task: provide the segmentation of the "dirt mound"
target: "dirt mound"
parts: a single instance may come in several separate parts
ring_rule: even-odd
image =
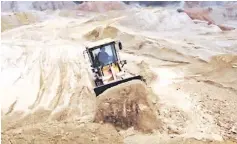
[[[52,144],[56,143],[69,144],[69,143],[86,144],[90,143],[91,144],[105,144],[107,143],[120,144],[124,143],[122,138],[117,132],[114,127],[108,124],[102,125],[93,123],[89,123],[84,125],[78,125],[75,123],[42,123],[40,124],[33,125],[31,126],[27,126],[17,129],[13,131],[5,132],[2,133],[2,142],[5,144],[15,144],[22,143],[20,144],[31,143],[43,143]]]
[[[181,51],[174,48],[173,49],[172,43],[171,43],[167,41],[153,41],[144,37],[135,37],[134,39],[130,39],[134,42],[129,44],[131,45],[126,46],[124,49],[126,52],[133,53],[137,55],[142,55],[147,57],[151,57],[164,62],[170,62],[178,64],[186,64],[197,60],[194,60],[192,56],[188,56],[186,55]],[[126,45],[128,44],[126,43],[125,43]],[[176,46],[177,48],[177,45]]]
[[[136,75],[140,75],[144,77],[143,78],[146,80],[146,84],[149,85],[155,80],[156,80],[157,76],[158,75],[156,75],[150,70],[149,66],[148,62],[147,64],[144,60],[140,62],[135,64],[133,63],[132,62],[127,64],[127,66],[125,66],[126,71],[128,71],[128,72]]]
[[[144,132],[151,132],[152,130],[161,128],[161,122],[158,120],[156,111],[154,106],[151,101],[148,97],[148,92],[145,85],[140,81],[132,81],[120,85],[111,89],[106,91],[97,98],[97,110],[95,118],[95,122],[111,123],[119,128],[126,129],[130,127],[134,126],[135,129],[140,130]]]
[[[85,11],[100,12],[104,12],[112,10],[122,10],[126,8],[126,5],[122,2],[85,2],[81,4],[80,4],[77,9]]]
[[[237,57],[236,55],[224,54],[222,55],[217,55],[212,57],[209,63],[200,65],[193,65],[191,69],[191,71],[192,71],[197,74],[197,73],[202,75],[202,77],[197,77],[196,79],[205,83],[211,85],[218,87],[222,89],[226,89],[234,93],[237,93],[237,79],[235,75],[236,75],[237,71],[236,66],[237,68]]]
[[[118,35],[119,31],[117,28],[110,26],[102,27],[104,26],[101,26],[97,27],[91,31],[84,35],[84,38],[88,40],[93,41],[99,40],[107,38],[112,38],[112,39],[116,37]]]
[[[193,22],[192,21],[188,16],[184,14],[180,15],[175,12],[175,11],[166,10],[159,12],[161,11],[155,11],[143,10],[140,12],[130,12],[127,16],[126,18],[122,19],[119,23],[124,26],[128,27],[135,30],[135,29],[141,31],[141,30],[156,31],[170,31],[180,29],[185,29],[188,27],[193,26]]]
[[[205,22],[209,25],[213,24],[214,25],[218,26],[222,31],[226,31],[235,30],[235,28],[230,26],[228,26],[222,25],[224,24],[219,22],[221,21],[217,20],[219,21],[217,24],[216,21],[212,18],[219,15],[221,15],[220,13],[212,14],[213,9],[211,8],[189,8],[188,10],[188,8],[183,10],[179,9],[176,11],[181,12],[183,12],[187,14],[192,20],[200,20],[201,22]],[[220,19],[224,19],[222,18],[221,18]]]
[[[31,112],[27,114],[19,114],[19,112],[15,112],[6,116],[3,115],[2,120],[2,131],[7,131],[12,129],[16,129],[23,126],[32,125],[44,122],[48,119],[51,113],[51,111],[50,110],[46,110],[41,108],[33,112]]]
[[[1,11],[8,12],[14,12],[34,10],[42,11],[47,10],[65,9],[72,9],[76,8],[77,4],[73,2],[65,1],[50,1],[52,2],[44,1],[23,1],[2,1],[1,4]]]
[[[237,57],[236,55],[224,54],[222,55],[213,56],[210,61],[210,64],[214,65],[212,66],[221,67],[233,67],[237,66]]]
[[[7,14],[1,15],[1,30],[2,32],[6,30],[14,28],[19,26],[26,25],[37,22],[38,20],[39,22],[40,17],[35,13],[19,12],[20,13]]]

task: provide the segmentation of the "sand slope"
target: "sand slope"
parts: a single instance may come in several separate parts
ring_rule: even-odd
[[[1,70],[0,75],[1,80],[0,87],[2,119],[2,140],[6,143],[11,139],[12,143],[29,143],[33,141],[40,143],[44,142],[55,143],[60,139],[63,143],[81,142],[90,143],[145,143],[149,141],[156,143],[170,143],[174,140],[181,143],[189,142],[198,139],[197,143],[207,143],[203,139],[236,141],[236,116],[235,107],[237,103],[236,94],[237,89],[236,72],[236,31],[222,33],[215,27],[202,24],[195,25],[185,16],[176,14],[174,9],[146,9],[142,8],[119,11],[106,14],[89,13],[83,16],[76,17],[62,17],[58,16],[51,19],[45,19],[41,22],[22,26],[2,32],[0,59]],[[141,112],[140,118],[137,114],[132,118],[137,118],[138,125],[129,125],[126,130],[116,129],[111,125],[95,123],[95,118],[99,102],[99,108],[105,108],[103,98],[96,98],[92,90],[85,68],[85,62],[82,55],[85,43],[105,38],[114,38],[123,42],[124,48],[121,53],[121,58],[127,60],[128,64],[125,68],[131,73],[143,75],[147,80],[147,86],[139,89],[136,95],[118,97],[114,98],[113,91],[121,91],[115,88],[111,93],[104,94],[104,98],[113,98],[108,103],[114,102],[121,106],[127,103],[121,102],[125,99],[133,98],[144,105],[148,106],[147,102],[151,103],[152,111]],[[138,129],[148,128],[151,133],[145,134]],[[177,23],[174,27],[171,22],[167,24],[168,18]],[[148,94],[139,95],[142,89],[146,90]],[[144,120],[153,122],[152,125],[143,121]],[[104,112],[111,114],[109,110]],[[97,122],[103,120],[103,116]],[[5,25],[10,26],[7,21]],[[131,120],[129,115],[127,121]],[[39,136],[34,138],[33,134]],[[154,21],[148,18],[153,17]],[[132,102],[127,104],[132,106]]]

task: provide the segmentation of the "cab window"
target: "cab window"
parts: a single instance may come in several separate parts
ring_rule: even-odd
[[[94,67],[97,67],[103,65],[107,65],[113,63],[117,61],[117,57],[114,45],[105,45],[107,46],[103,46],[93,50],[92,53],[93,55],[93,59],[92,57]]]

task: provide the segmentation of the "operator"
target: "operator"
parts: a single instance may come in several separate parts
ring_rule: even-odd
[[[110,57],[106,51],[105,53],[105,47],[102,47],[100,52],[98,54],[98,58],[100,62],[102,65],[107,65],[105,64],[109,63],[110,59],[109,60]]]

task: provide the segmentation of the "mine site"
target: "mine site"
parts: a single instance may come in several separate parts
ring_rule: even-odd
[[[193,2],[189,1],[145,2],[114,1],[96,2],[88,1],[84,2],[74,1],[1,1],[1,31],[0,72],[1,120],[1,143],[6,144],[159,144],[237,144],[237,2],[226,1],[220,2],[209,1]]]

